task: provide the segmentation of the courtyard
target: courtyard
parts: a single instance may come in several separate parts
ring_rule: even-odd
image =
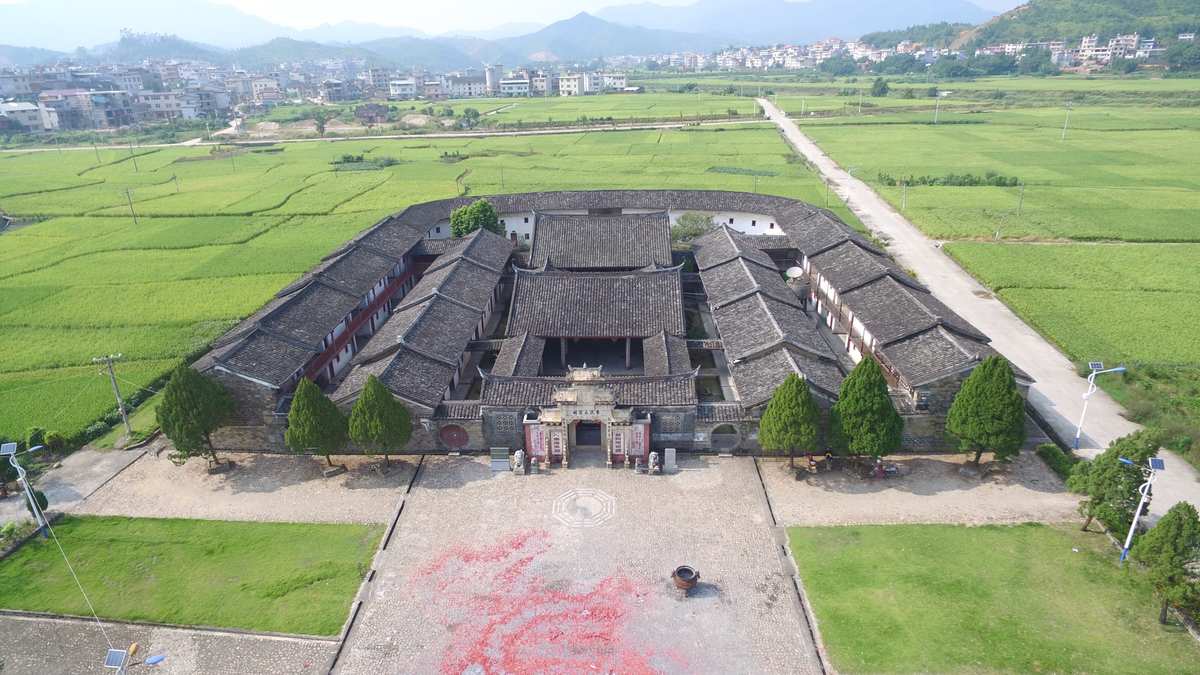
[[[545,672],[790,673],[821,672],[792,581],[790,567],[770,517],[753,461],[745,458],[686,457],[673,475],[647,475],[604,467],[601,455],[579,453],[572,468],[527,476],[491,472],[485,458],[427,457],[405,505],[390,546],[381,556],[362,611],[339,662],[339,672]],[[683,563],[697,568],[701,584],[686,597],[671,584],[671,571]]]

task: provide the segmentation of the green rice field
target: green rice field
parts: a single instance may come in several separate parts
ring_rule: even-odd
[[[539,136],[286,143],[267,148],[187,147],[0,153],[0,210],[26,222],[0,235],[0,436],[18,437],[32,424],[75,435],[114,406],[107,380],[90,361],[93,356],[116,352],[126,355],[116,370],[126,394],[147,385],[189,354],[196,353],[347,239],[385,215],[416,202],[465,194],[596,188],[702,188],[759,191],[823,203],[827,194],[819,179],[798,161],[771,125],[738,125],[658,131],[611,131]],[[335,171],[331,162],[345,154],[394,158],[397,164],[378,170]],[[856,222],[840,204],[831,204],[847,221]],[[729,172],[753,168],[759,177]]]

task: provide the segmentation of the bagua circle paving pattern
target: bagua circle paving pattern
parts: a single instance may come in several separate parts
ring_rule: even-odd
[[[568,527],[588,528],[602,525],[615,515],[616,504],[613,496],[603,491],[590,488],[571,488],[560,495],[554,501],[552,511],[554,518]]]

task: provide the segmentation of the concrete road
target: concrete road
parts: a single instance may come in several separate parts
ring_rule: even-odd
[[[936,297],[992,338],[992,346],[1037,381],[1028,396],[1031,403],[1062,439],[1073,439],[1083,406],[1082,396],[1088,386],[1085,379],[1079,377],[1072,362],[942,251],[939,243],[928,238],[864,182],[852,176],[829,157],[769,100],[760,97],[757,101],[795,149],[810,162],[867,227],[886,243],[890,252],[901,265],[914,271]],[[1113,440],[1141,428],[1122,416],[1123,409],[1103,391],[1097,391],[1090,399],[1079,454],[1090,457],[1101,451]],[[1192,466],[1174,453],[1163,452],[1166,470],[1157,480],[1151,514],[1160,515],[1181,499],[1200,506],[1200,476]]]
[[[96,450],[84,447],[63,459],[60,466],[50,469],[32,481],[34,487],[45,493],[51,511],[68,512],[124,469],[144,454],[145,450]],[[12,521],[31,520],[26,504],[24,493],[14,488],[9,497],[0,500],[0,525]]]

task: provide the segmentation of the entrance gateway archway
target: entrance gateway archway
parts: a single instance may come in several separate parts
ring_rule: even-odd
[[[578,448],[598,448],[604,453],[606,464],[622,463],[626,467],[646,457],[650,444],[650,419],[635,420],[631,409],[617,407],[611,389],[602,383],[601,368],[569,368],[566,378],[568,385],[554,392],[553,407],[543,407],[535,418],[525,418],[526,447],[532,461],[538,461],[545,469],[556,460],[565,468],[570,466],[572,452]]]

